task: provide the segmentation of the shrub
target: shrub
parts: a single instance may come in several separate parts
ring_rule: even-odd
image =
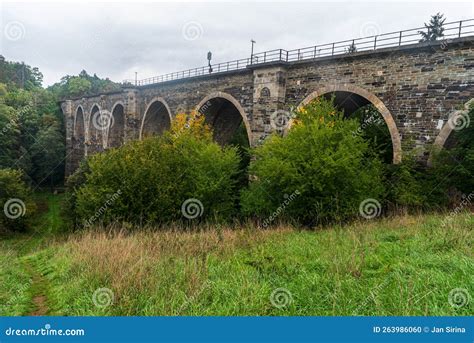
[[[32,199],[30,190],[22,179],[23,175],[21,171],[10,169],[0,169],[0,204],[1,208],[0,219],[0,230],[23,231],[28,228],[32,216],[36,210],[36,207]]]
[[[454,189],[461,193],[467,195],[474,191],[474,108],[472,105],[470,109],[466,114],[466,117],[462,119],[465,126],[456,131],[451,132],[451,137],[449,137],[447,147],[439,151],[432,151],[432,165],[431,172],[433,176],[441,180],[444,188]]]
[[[117,149],[112,149],[104,153],[95,155],[89,159],[84,183],[76,192],[76,198],[70,199],[75,202],[75,212],[80,220],[89,224],[97,220],[104,223],[115,221],[125,221],[140,225],[168,222],[181,219],[188,220],[183,216],[182,207],[184,203],[189,204],[185,211],[188,217],[212,219],[225,219],[233,214],[235,195],[235,176],[238,172],[239,159],[235,148],[223,148],[212,141],[212,134],[204,122],[204,117],[194,114],[189,119],[184,115],[178,115],[170,130],[159,137],[153,137],[140,141],[135,141]]]
[[[386,187],[386,202],[391,213],[392,212],[409,212],[409,210],[420,210],[426,206],[426,200],[425,187],[427,180],[425,168],[418,164],[414,156],[405,155],[402,163],[387,165],[386,170],[386,177],[385,181]]]
[[[63,209],[62,210],[62,215],[64,219],[68,222],[68,227],[75,229],[79,228],[81,224],[79,216],[77,212],[77,197],[80,187],[84,185],[86,181],[86,174],[90,172],[89,164],[87,159],[83,159],[80,164],[76,171],[68,177],[65,183],[66,189]]]
[[[344,120],[342,113],[336,110],[332,101],[320,98],[310,104],[296,113],[295,123],[285,138],[275,135],[269,137],[262,146],[255,149],[256,159],[250,164],[250,173],[254,179],[249,188],[242,193],[242,205],[244,213],[266,219],[265,223],[273,220],[277,216],[287,219],[293,219],[306,224],[314,224],[345,220],[358,214],[361,202],[368,198],[378,199],[382,193],[382,164],[370,151],[368,143],[356,133],[359,125],[356,120]]]

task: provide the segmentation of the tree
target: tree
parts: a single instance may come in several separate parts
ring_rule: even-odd
[[[294,220],[306,225],[315,225],[347,220],[358,215],[360,203],[367,199],[380,199],[383,190],[382,181],[382,164],[370,150],[369,144],[359,135],[352,135],[360,125],[355,119],[344,119],[343,112],[337,110],[332,101],[323,97],[315,100],[298,111],[292,128],[284,138],[273,134],[260,146],[254,150],[255,158],[250,165],[249,174],[254,177],[248,188],[242,192],[242,209],[244,214],[257,217],[266,220],[278,214],[280,219]]]
[[[444,29],[443,25],[445,21],[444,15],[438,12],[437,14],[432,16],[429,23],[424,24],[428,32],[422,31],[417,31],[422,37],[421,42],[430,42],[435,41],[439,38],[442,38],[444,35]]]
[[[69,80],[68,79],[67,87],[67,91],[70,95],[74,96],[78,96],[86,93],[90,90],[92,86],[90,81],[84,78],[80,77],[74,77]]]
[[[63,162],[65,153],[65,147],[62,133],[60,129],[60,124],[54,116],[48,115],[44,115],[42,118],[42,123],[34,143],[31,148],[32,154],[32,158],[34,163],[35,169],[33,174],[34,178],[38,184],[42,184],[48,182],[52,190],[54,184],[61,181],[64,175],[63,170],[64,166]]]
[[[357,52],[357,48],[354,42],[352,42],[346,49],[346,53],[353,53]]]

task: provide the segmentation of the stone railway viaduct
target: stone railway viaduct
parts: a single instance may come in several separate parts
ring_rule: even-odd
[[[170,122],[176,114],[196,110],[205,115],[207,122],[213,127],[216,141],[225,144],[234,131],[243,123],[246,129],[250,145],[255,146],[275,130],[278,124],[278,116],[292,108],[303,105],[319,96],[334,93],[336,97],[336,104],[349,113],[362,106],[371,103],[380,111],[390,132],[393,146],[393,163],[402,161],[404,152],[419,147],[426,153],[433,144],[443,146],[454,127],[448,120],[454,113],[459,113],[474,96],[474,36],[456,38],[428,43],[417,43],[373,49],[351,53],[334,54],[334,43],[330,55],[324,56],[315,47],[313,56],[308,59],[308,49],[298,50],[298,57],[293,57],[296,51],[277,50],[252,56],[251,60],[236,61],[213,66],[213,73],[203,68],[167,75],[163,77],[140,81],[137,85],[123,84],[122,91],[62,101],[61,106],[65,117],[67,150],[66,175],[72,173],[84,157],[149,135],[158,134],[169,128]],[[102,129],[100,121],[105,112],[113,119],[113,124]]]

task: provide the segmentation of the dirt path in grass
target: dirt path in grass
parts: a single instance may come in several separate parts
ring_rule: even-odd
[[[32,283],[31,284],[30,291],[32,295],[32,306],[31,311],[26,315],[31,316],[43,316],[48,314],[49,310],[46,292],[47,288],[47,281],[43,275],[35,269],[31,262],[25,259],[25,267],[28,272],[31,276]]]

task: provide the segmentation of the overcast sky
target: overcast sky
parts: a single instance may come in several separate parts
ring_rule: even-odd
[[[49,2],[33,1],[22,3],[0,1],[0,26],[1,30],[0,53],[8,60],[23,61],[30,65],[39,67],[44,76],[44,85],[55,83],[64,75],[77,75],[82,69],[116,81],[133,78],[136,71],[139,79],[200,66],[207,64],[206,56],[208,51],[213,51],[213,63],[248,57],[250,53],[250,38],[256,39],[255,52],[278,48],[289,49],[422,26],[435,12],[442,12],[451,21],[474,18],[474,1],[457,2],[453,1],[416,3],[404,1],[390,2],[353,1],[349,2],[296,1],[264,2],[127,2]]]

